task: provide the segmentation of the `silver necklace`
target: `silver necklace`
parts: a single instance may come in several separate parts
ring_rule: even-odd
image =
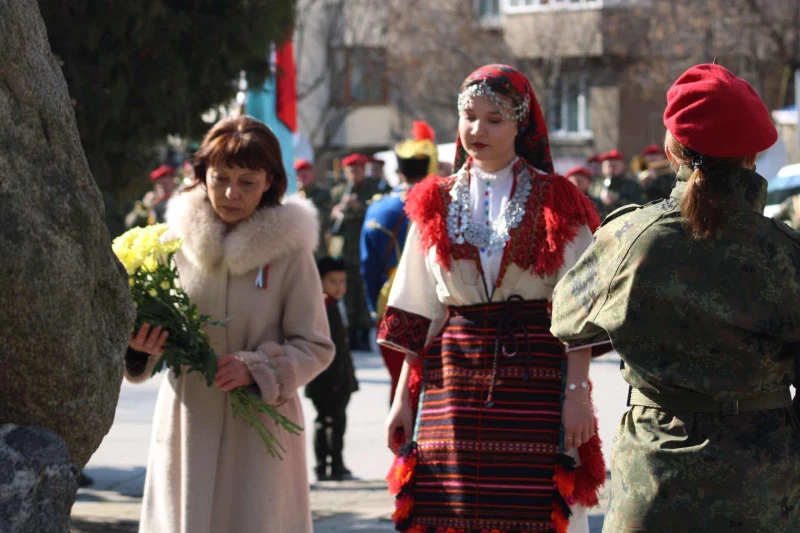
[[[448,235],[451,241],[460,244],[467,242],[481,249],[494,253],[501,252],[510,238],[510,231],[518,226],[524,217],[526,204],[532,188],[531,176],[525,165],[516,177],[516,188],[513,196],[499,215],[491,224],[482,225],[473,221],[471,212],[469,183],[470,175],[467,164],[459,170],[454,184],[450,192],[451,201],[448,208]]]

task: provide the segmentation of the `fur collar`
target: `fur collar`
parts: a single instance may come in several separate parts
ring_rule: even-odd
[[[190,262],[207,270],[212,270],[224,265],[234,275],[241,275],[294,252],[303,251],[313,252],[319,242],[319,224],[316,209],[311,201],[296,195],[285,198],[283,204],[279,206],[259,209],[248,219],[229,230],[214,212],[204,188],[198,187],[172,197],[168,205],[166,216],[167,223],[176,236],[183,240],[181,251]]]

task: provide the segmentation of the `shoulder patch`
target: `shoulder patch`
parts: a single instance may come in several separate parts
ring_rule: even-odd
[[[800,232],[794,229],[784,222],[774,218],[771,219],[775,226],[787,235],[793,239],[800,245]]]
[[[367,201],[367,205],[371,205],[371,204],[375,203],[385,197],[387,195],[384,193],[378,193],[374,195],[373,194],[372,198]]]
[[[630,205],[623,206],[615,210],[605,217],[605,218],[601,224],[600,227],[604,226],[608,223],[622,215],[629,213],[642,208],[644,206],[637,204],[628,204]]]

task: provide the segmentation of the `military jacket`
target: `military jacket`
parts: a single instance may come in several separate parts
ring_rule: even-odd
[[[680,205],[691,171],[682,167],[670,198],[643,206],[626,206],[609,215],[596,233],[593,244],[554,289],[552,333],[571,346],[590,344],[609,337],[623,361],[623,377],[634,389],[665,394],[696,393],[715,400],[741,400],[787,389],[795,377],[800,334],[800,235],[785,224],[762,216],[766,195],[766,180],[748,169],[732,170],[726,179],[712,182],[722,213],[717,233],[705,239],[693,239],[682,223]],[[793,411],[787,408],[726,415],[714,413],[674,412],[636,405],[625,414],[618,430],[612,459],[611,500],[604,531],[616,532],[749,532],[800,531],[800,433]]]
[[[342,257],[346,262],[358,264],[360,257],[360,235],[368,203],[377,192],[377,185],[373,180],[365,178],[360,184],[354,185],[351,191],[358,199],[360,206],[356,208],[345,208],[344,216],[338,232],[344,239]],[[339,183],[331,191],[331,207],[340,203],[348,188],[346,183]],[[331,216],[330,224],[334,226],[335,220]]]

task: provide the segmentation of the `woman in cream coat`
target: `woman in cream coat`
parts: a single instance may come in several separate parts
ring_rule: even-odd
[[[195,158],[196,185],[173,199],[168,208],[169,237],[180,237],[184,244],[175,257],[182,283],[191,300],[215,320],[231,318],[226,327],[209,327],[207,332],[220,363],[214,386],[208,387],[198,373],[165,376],[156,406],[140,527],[142,533],[204,533],[219,532],[308,533],[312,532],[304,435],[289,435],[270,421],[266,422],[286,449],[283,460],[269,456],[259,434],[242,420],[233,417],[227,392],[241,386],[255,387],[265,402],[278,406],[281,413],[298,423],[304,419],[297,391],[330,364],[333,354],[319,278],[313,257],[319,235],[314,207],[307,200],[293,199],[280,203],[287,184],[278,142],[266,126],[248,116],[220,121],[207,135]],[[163,349],[167,333],[145,326],[131,338],[131,349],[126,361],[126,377],[133,382],[146,380]]]

